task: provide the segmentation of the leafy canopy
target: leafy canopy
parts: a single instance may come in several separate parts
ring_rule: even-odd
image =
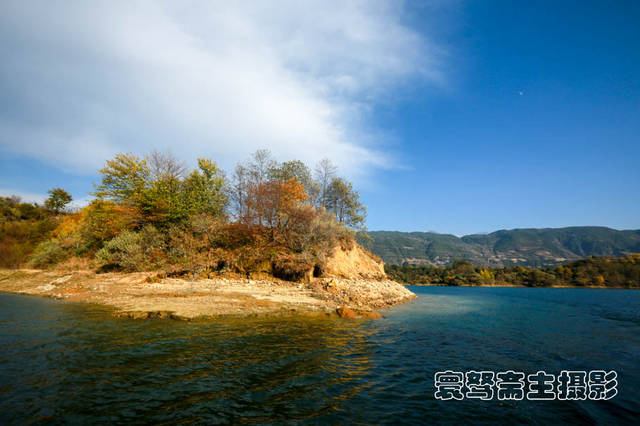
[[[45,201],[45,207],[53,212],[57,214],[64,210],[67,205],[72,201],[72,196],[68,192],[61,188],[54,188],[48,191],[49,197]]]
[[[153,153],[150,158],[140,158],[132,154],[119,154],[112,160],[107,161],[106,166],[100,170],[102,177],[101,183],[97,185],[94,194],[99,200],[109,200],[120,206],[127,206],[135,209],[138,215],[138,225],[151,224],[161,227],[184,223],[193,215],[204,213],[213,216],[222,216],[227,203],[227,197],[224,190],[225,184],[224,174],[211,159],[198,158],[198,167],[185,177],[183,172],[184,168],[168,155]]]

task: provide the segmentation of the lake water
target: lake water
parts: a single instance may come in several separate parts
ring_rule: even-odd
[[[107,309],[32,297],[0,294],[0,424],[33,422],[76,423],[174,423],[180,421],[202,423],[407,423],[562,423],[636,424],[640,415],[640,291],[570,289],[410,287],[420,298],[386,312],[384,319],[355,321],[334,319],[242,320],[207,322],[181,322],[165,320],[137,321],[111,318]],[[615,370],[618,374],[618,395],[607,401],[481,401],[477,400],[445,401],[435,400],[434,372],[480,370],[558,373],[562,370]]]

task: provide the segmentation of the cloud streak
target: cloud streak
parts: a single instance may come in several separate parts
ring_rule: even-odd
[[[75,173],[93,173],[111,154],[124,151],[143,153],[152,149],[170,149],[180,157],[191,160],[197,155],[208,155],[228,166],[258,148],[269,147],[279,159],[298,158],[312,163],[328,155],[350,176],[389,165],[383,142],[367,124],[367,110],[403,82],[418,79],[439,84],[443,78],[439,69],[437,49],[421,35],[404,24],[402,5],[392,1],[332,2],[328,1],[182,2],[88,2],[68,0],[63,2],[5,1],[0,5],[0,53],[4,59],[0,71],[1,108],[0,119],[0,150],[30,156]]]

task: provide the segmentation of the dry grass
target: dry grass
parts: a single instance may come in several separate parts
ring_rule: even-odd
[[[55,268],[56,271],[68,272],[77,271],[86,271],[98,269],[99,265],[95,259],[91,259],[86,257],[79,257],[73,256],[58,264]]]

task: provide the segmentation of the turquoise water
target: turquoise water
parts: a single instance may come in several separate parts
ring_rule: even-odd
[[[138,321],[112,318],[104,308],[64,303],[33,297],[0,294],[0,424],[47,423],[280,423],[470,423],[585,423],[614,424],[637,423],[640,407],[640,291],[623,290],[411,287],[420,296],[417,300],[390,310],[382,320],[242,320],[192,323],[163,320]],[[434,398],[434,372],[445,370],[511,370],[533,373],[541,369],[556,375],[561,370],[615,370],[618,374],[618,395],[609,401],[439,401]]]

